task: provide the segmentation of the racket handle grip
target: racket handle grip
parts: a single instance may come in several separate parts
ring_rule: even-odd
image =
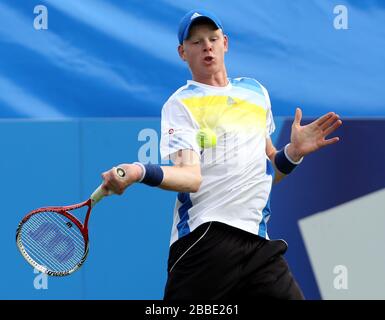
[[[113,192],[112,191],[108,191],[106,194],[106,191],[102,189],[102,185],[100,185],[92,194],[90,197],[91,201],[91,205],[92,207],[103,198],[106,196],[113,194]],[[126,173],[124,169],[120,167],[117,167],[116,169],[115,167],[116,173],[120,178],[124,178],[126,174]]]
[[[92,194],[90,197],[91,201],[91,205],[92,207],[104,197],[106,196],[105,192],[102,188],[102,185],[100,185]]]

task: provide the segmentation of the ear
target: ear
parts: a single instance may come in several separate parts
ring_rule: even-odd
[[[227,52],[228,50],[229,41],[227,35],[222,36],[224,37],[224,52]]]
[[[180,58],[184,61],[186,61],[185,53],[183,45],[184,44],[178,46],[178,51]]]

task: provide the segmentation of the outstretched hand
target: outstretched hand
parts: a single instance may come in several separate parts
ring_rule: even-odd
[[[325,138],[342,125],[342,122],[337,114],[330,112],[324,115],[311,123],[307,125],[301,126],[302,112],[300,108],[297,107],[294,121],[292,125],[291,136],[291,142],[287,150],[288,154],[292,160],[297,161],[302,157],[315,151],[325,146],[333,144],[339,141],[339,137],[335,137],[328,139]]]

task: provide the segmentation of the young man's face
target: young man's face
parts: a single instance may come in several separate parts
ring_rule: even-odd
[[[183,60],[188,62],[190,68],[194,76],[201,77],[210,76],[225,69],[224,60],[224,55],[228,48],[228,39],[222,32],[220,29],[215,29],[214,25],[208,24],[194,25],[190,30],[190,34],[189,38],[185,40],[183,44],[178,47],[179,54]]]

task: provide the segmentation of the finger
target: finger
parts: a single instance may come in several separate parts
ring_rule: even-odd
[[[329,135],[337,129],[342,125],[342,121],[341,120],[337,120],[334,124],[330,126],[325,130],[324,129],[323,133],[325,137]]]
[[[110,181],[111,182],[106,182],[102,184],[102,188],[105,193],[105,195],[118,194],[120,194],[121,190],[122,189],[118,186],[117,186]]]
[[[321,130],[323,130],[323,131],[327,129],[331,126],[338,120],[339,120],[339,116],[335,114],[333,115],[322,124],[320,126]]]
[[[339,140],[340,142],[340,138],[339,137],[335,137],[327,140],[324,140],[323,146],[325,146],[333,144],[338,142]]]
[[[101,174],[102,178],[105,180],[110,180],[111,178],[112,176],[113,178],[113,174],[111,174],[112,170],[113,169],[106,171]]]
[[[294,124],[299,125],[300,125],[300,124],[302,117],[302,112],[300,108],[296,108],[294,123]]]
[[[315,123],[316,124],[319,126],[321,126],[325,123],[324,122],[331,118],[334,114],[334,112],[330,112],[326,114],[316,120]]]

